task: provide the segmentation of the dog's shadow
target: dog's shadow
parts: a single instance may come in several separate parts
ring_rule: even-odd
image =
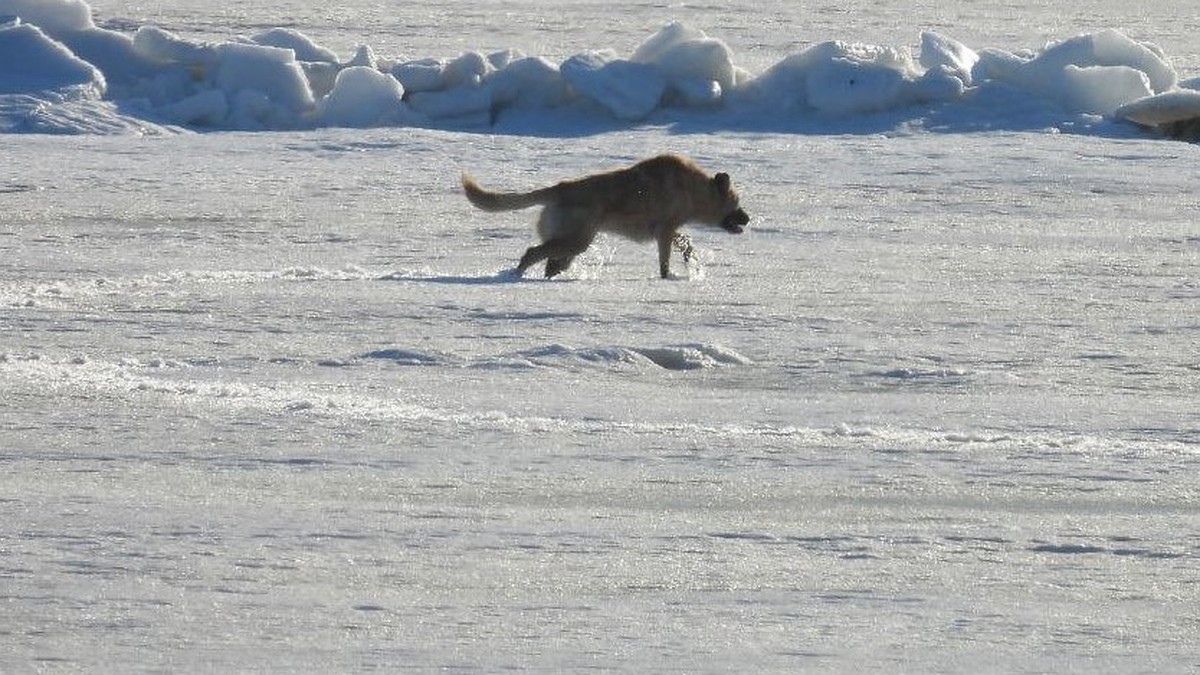
[[[428,283],[450,285],[471,286],[505,285],[523,283],[537,283],[550,281],[539,276],[523,276],[521,272],[514,268],[500,270],[490,274],[469,275],[453,274],[440,274],[424,271],[417,272],[401,271],[393,272],[378,278],[380,281]],[[571,279],[562,279],[563,282]]]

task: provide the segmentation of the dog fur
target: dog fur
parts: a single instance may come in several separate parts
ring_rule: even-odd
[[[539,205],[543,207],[537,222],[537,231],[542,243],[527,250],[516,267],[522,274],[529,268],[545,260],[545,277],[553,277],[569,268],[575,257],[587,249],[599,232],[610,232],[638,242],[656,241],[658,246],[660,277],[668,279],[671,248],[679,249],[686,263],[692,256],[690,238],[678,230],[688,222],[718,226],[732,233],[741,233],[749,220],[726,173],[710,176],[689,159],[676,155],[662,155],[639,162],[628,168],[591,175],[527,192],[496,192],[483,189],[468,174],[461,177],[466,197],[478,208],[491,212],[523,209]]]

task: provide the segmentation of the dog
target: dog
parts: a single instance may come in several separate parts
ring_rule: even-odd
[[[660,277],[669,279],[671,248],[678,248],[686,263],[693,257],[693,249],[689,237],[678,230],[688,222],[718,226],[731,233],[741,234],[751,219],[741,205],[727,172],[710,176],[691,160],[678,155],[667,154],[644,160],[627,168],[587,176],[527,192],[496,192],[483,189],[468,174],[461,177],[467,199],[475,206],[489,212],[517,210],[539,205],[543,207],[537,222],[537,231],[542,243],[526,250],[516,269],[522,275],[533,266],[545,260],[545,278],[551,278],[568,269],[575,258],[589,247],[599,232],[610,232],[638,242],[657,241]]]

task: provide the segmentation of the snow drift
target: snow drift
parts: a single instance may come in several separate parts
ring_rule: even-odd
[[[858,116],[909,111],[912,118],[930,110],[959,106],[968,117],[978,101],[1008,100],[1013,117],[1034,109],[1065,124],[1115,119],[1168,130],[1200,117],[1200,99],[1182,85],[1164,53],[1152,45],[1138,43],[1114,29],[1077,37],[1018,54],[991,48],[975,50],[941,34],[924,32],[917,57],[905,48],[838,42],[824,42],[790,55],[757,76],[736,65],[731,47],[695,28],[672,22],[650,37],[628,57],[606,48],[585,50],[558,63],[512,50],[488,54],[468,52],[451,59],[394,60],[378,57],[366,46],[345,62],[297,30],[278,28],[217,43],[184,39],[155,26],[143,26],[131,35],[96,27],[83,0],[0,0],[0,131],[86,133],[197,129],[280,130],[338,126],[502,127],[512,117],[523,116],[525,128],[552,125],[556,119],[594,119],[602,123],[670,122],[686,110],[704,111],[716,126],[801,120],[840,125]]]

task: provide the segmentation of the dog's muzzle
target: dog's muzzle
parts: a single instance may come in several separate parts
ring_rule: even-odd
[[[722,228],[731,233],[738,234],[744,232],[744,226],[748,223],[750,219],[748,215],[742,208],[738,208],[725,216],[720,224]]]

